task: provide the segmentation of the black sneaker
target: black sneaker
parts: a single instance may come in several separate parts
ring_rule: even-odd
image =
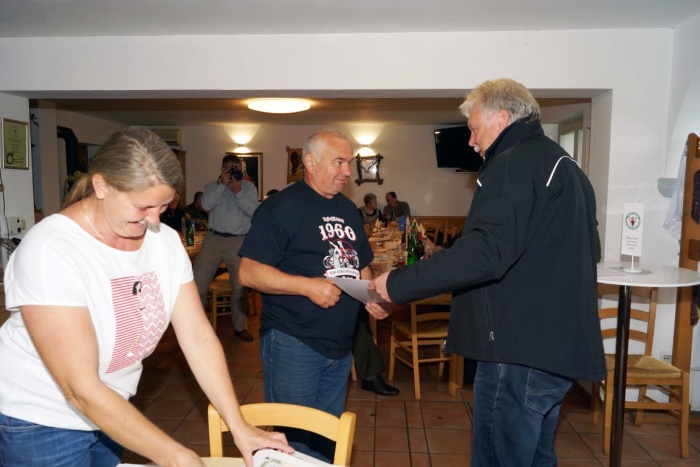
[[[245,329],[244,329],[240,331],[234,331],[234,336],[244,341],[245,341],[249,342],[254,340],[253,336]]]

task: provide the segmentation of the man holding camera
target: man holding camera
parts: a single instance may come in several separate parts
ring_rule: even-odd
[[[228,153],[222,160],[221,173],[217,179],[207,183],[201,201],[202,207],[209,212],[208,226],[210,231],[203,241],[201,250],[193,265],[194,279],[202,301],[206,305],[207,290],[223,261],[228,269],[232,292],[232,315],[235,336],[245,341],[253,341],[253,336],[247,331],[247,301],[245,288],[237,284],[236,277],[240,262],[238,252],[251,225],[251,218],[259,205],[257,189],[253,183],[244,180],[239,157]]]

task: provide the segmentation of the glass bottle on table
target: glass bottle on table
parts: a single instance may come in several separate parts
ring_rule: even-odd
[[[410,230],[410,236],[407,230],[407,257],[406,264],[409,266],[415,264],[419,258],[418,253],[418,235],[417,228],[414,221],[414,224]]]
[[[186,232],[186,242],[187,246],[192,246],[194,245],[195,237],[195,220],[191,219],[188,224]]]

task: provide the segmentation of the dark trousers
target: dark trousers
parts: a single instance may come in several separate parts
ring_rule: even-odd
[[[360,312],[356,325],[352,352],[358,379],[370,379],[386,369],[382,360],[381,356],[372,336],[369,324],[369,315],[363,308]]]

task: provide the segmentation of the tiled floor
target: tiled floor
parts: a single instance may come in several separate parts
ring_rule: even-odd
[[[346,409],[358,414],[352,461],[353,466],[399,467],[404,466],[470,466],[471,430],[471,386],[465,386],[456,397],[449,397],[446,379],[437,376],[436,368],[422,368],[422,400],[415,401],[413,395],[412,372],[398,362],[394,384],[402,390],[398,397],[379,397],[360,388],[358,383],[350,383]],[[208,456],[206,413],[207,401],[188,368],[172,333],[168,333],[153,355],[145,361],[145,369],[137,396],[131,400],[150,419],[165,431],[203,456]],[[623,445],[623,465],[643,467],[659,466],[666,467],[700,465],[700,426],[690,426],[690,458],[685,460],[679,457],[677,430],[674,425],[644,425],[638,428],[626,421]],[[565,402],[555,439],[555,444],[560,466],[608,466],[608,458],[602,454],[602,424],[592,425],[587,403],[572,390]],[[249,329],[256,337],[255,343],[234,340],[230,318],[224,316],[219,322],[218,334],[221,338],[239,399],[243,403],[264,402],[262,387],[262,366],[258,357],[257,318],[249,319]],[[380,350],[388,357],[389,323],[378,323]],[[225,455],[237,456],[237,451],[230,437],[225,436]],[[123,462],[146,462],[143,458],[131,452],[125,452]]]

